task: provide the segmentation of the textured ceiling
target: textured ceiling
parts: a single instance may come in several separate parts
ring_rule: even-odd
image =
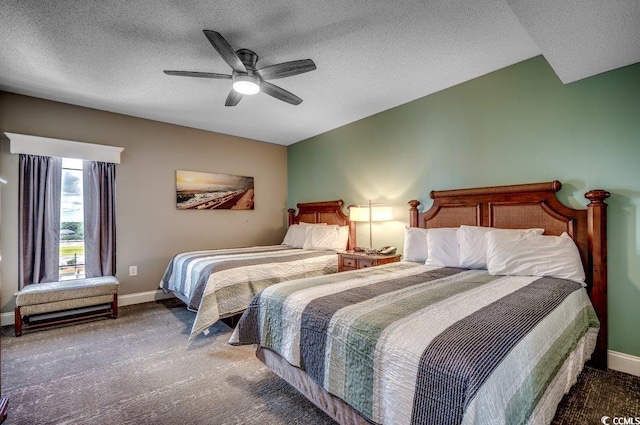
[[[7,91],[279,144],[288,145],[543,53],[561,80],[566,83],[640,61],[640,3],[636,0],[597,1],[451,0],[442,1],[406,0],[345,0],[307,1],[197,0],[186,2],[174,0],[55,0],[0,0],[0,89]],[[318,70],[272,82],[304,99],[300,106],[289,105],[262,93],[244,97],[236,107],[224,107],[231,81],[168,76],[161,72],[166,69],[226,73],[231,71],[203,34],[203,28],[220,32],[234,49],[249,48],[259,55],[258,67],[294,60],[312,58]]]

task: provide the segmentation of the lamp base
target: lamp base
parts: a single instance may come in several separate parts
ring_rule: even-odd
[[[374,249],[373,249],[368,248],[364,250],[364,251],[366,255],[374,255],[378,254],[378,250]]]

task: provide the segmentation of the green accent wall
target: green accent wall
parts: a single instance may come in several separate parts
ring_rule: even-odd
[[[288,147],[288,202],[290,207],[299,202],[342,198],[346,204],[363,204],[369,199],[394,206],[394,222],[373,225],[373,246],[394,245],[402,250],[404,225],[408,223],[408,200],[417,199],[423,203],[421,210],[430,207],[429,191],[434,190],[560,180],[564,184],[558,196],[562,202],[575,208],[588,205],[583,194],[592,189],[604,189],[612,192],[608,202],[609,313],[609,349],[635,356],[640,355],[640,63],[566,85],[561,82],[544,58],[540,56],[416,100]],[[358,239],[361,245],[368,245],[368,226],[358,226]]]

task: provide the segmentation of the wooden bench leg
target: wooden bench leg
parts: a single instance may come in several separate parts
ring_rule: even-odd
[[[113,295],[113,300],[111,304],[112,309],[112,313],[111,318],[116,319],[118,314],[118,295],[116,294]]]
[[[16,307],[15,310],[15,318],[14,322],[15,332],[15,336],[18,337],[22,335],[22,318],[20,310],[20,307]]]

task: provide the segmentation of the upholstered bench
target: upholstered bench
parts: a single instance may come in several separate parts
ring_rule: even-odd
[[[107,316],[113,318],[117,318],[117,295],[119,287],[119,281],[113,276],[103,276],[90,278],[33,284],[27,286],[16,293],[15,324],[15,336],[20,336],[24,330],[67,323],[75,321]],[[104,306],[104,308],[89,308],[96,306]]]

